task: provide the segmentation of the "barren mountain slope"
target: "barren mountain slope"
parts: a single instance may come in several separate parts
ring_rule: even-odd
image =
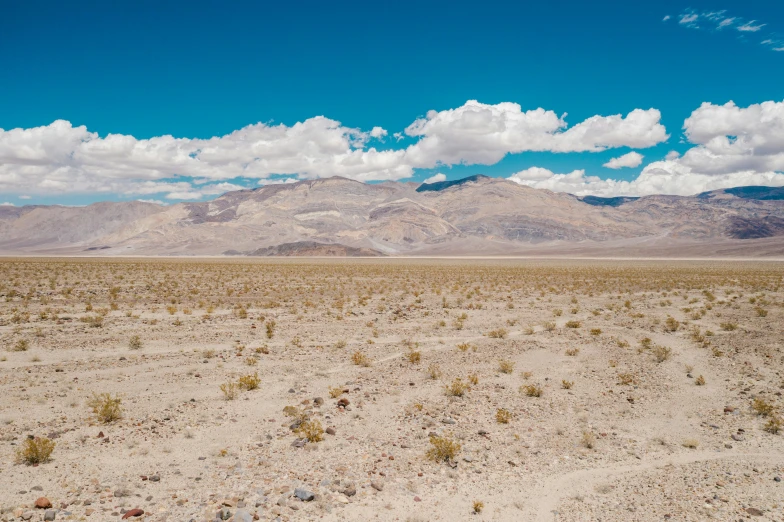
[[[96,253],[107,255],[213,255],[262,252],[279,256],[303,250],[277,247],[308,242],[336,247],[318,249],[329,254],[366,249],[388,255],[477,255],[603,252],[612,255],[645,255],[645,251],[672,253],[688,250],[697,255],[712,255],[719,244],[724,252],[742,252],[748,255],[776,255],[780,236],[784,239],[784,200],[775,199],[776,192],[761,186],[716,191],[692,197],[662,196],[615,199],[606,205],[601,197],[589,199],[527,187],[502,179],[474,176],[461,181],[421,186],[411,183],[367,184],[337,177],[230,192],[208,202],[178,204],[167,207],[142,202],[100,203],[84,207],[38,206],[0,209],[0,252],[6,254],[29,253],[59,254]]]

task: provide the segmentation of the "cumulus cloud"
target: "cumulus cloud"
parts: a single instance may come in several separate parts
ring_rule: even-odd
[[[446,180],[446,175],[442,173],[438,173],[434,175],[430,177],[429,177],[423,181],[424,184],[428,184],[437,182],[441,182]]]
[[[673,150],[668,152],[665,157],[666,160],[673,160],[679,157],[680,157],[680,153],[676,151]]]
[[[0,193],[58,194],[63,193],[112,193],[139,196],[164,193],[166,199],[189,200],[243,187],[221,184],[198,186],[203,183],[240,179],[257,183],[282,177],[298,180],[342,176],[361,181],[405,179],[412,176],[415,169],[458,164],[494,164],[508,154],[532,150],[557,152],[600,151],[615,147],[649,147],[668,138],[657,109],[635,110],[626,115],[595,116],[568,128],[563,116],[541,109],[523,112],[519,104],[507,103],[488,105],[470,101],[461,107],[440,112],[432,111],[409,126],[404,133],[415,142],[399,149],[378,150],[367,143],[388,137],[388,131],[376,125],[369,131],[343,126],[340,122],[319,116],[289,126],[260,123],[249,125],[229,134],[206,139],[177,138],[167,135],[142,140],[129,135],[112,134],[102,137],[82,126],[74,126],[68,121],[58,120],[49,125],[26,129],[0,130]]]
[[[557,174],[545,169],[534,167],[512,175],[509,179],[529,186],[584,195],[614,196],[619,195],[640,196],[656,194],[691,195],[706,191],[739,186],[753,185],[784,186],[784,102],[767,101],[741,108],[731,102],[721,105],[704,103],[685,120],[683,128],[686,139],[694,145],[681,156],[675,151],[668,152],[666,160],[648,164],[636,179],[630,181],[599,178],[585,175],[584,171],[577,170],[567,174]]]
[[[659,122],[661,115],[657,109],[636,109],[627,115],[594,116],[567,129],[564,117],[541,108],[524,112],[518,103],[485,104],[472,100],[459,108],[429,112],[426,117],[418,119],[406,129],[406,135],[420,139],[406,150],[406,160],[415,168],[430,168],[444,164],[494,164],[508,154],[529,151],[571,152],[596,152],[623,146],[638,148],[650,147],[669,138],[665,129]]]
[[[21,191],[39,193],[81,192],[86,193],[114,192],[137,195],[135,188],[140,182],[179,177],[194,177],[212,180],[223,180],[237,178],[264,179],[276,174],[290,174],[302,179],[341,175],[360,180],[381,179],[399,179],[411,176],[413,169],[404,162],[405,150],[379,151],[365,145],[370,138],[383,136],[385,131],[379,127],[368,133],[342,126],[339,122],[322,117],[315,117],[291,126],[259,123],[245,127],[224,136],[207,139],[191,139],[163,136],[140,140],[128,135],[111,134],[103,138],[81,126],[72,126],[70,122],[59,120],[49,125],[28,129],[0,130],[0,193]],[[172,197],[196,195],[187,189],[172,191]]]
[[[602,166],[612,169],[629,168],[638,167],[642,162],[644,156],[636,152],[632,151],[619,157],[613,158]]]
[[[2,202],[4,203],[0,203],[0,206],[16,206],[13,203],[9,202]]]

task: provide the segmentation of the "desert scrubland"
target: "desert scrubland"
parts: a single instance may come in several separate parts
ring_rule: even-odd
[[[147,520],[151,521],[276,520],[430,520],[623,521],[784,520],[784,400],[784,263],[709,261],[427,260],[271,260],[55,259],[0,260],[0,520]]]

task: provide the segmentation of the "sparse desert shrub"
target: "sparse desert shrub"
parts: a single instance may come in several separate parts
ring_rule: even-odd
[[[520,391],[524,393],[527,397],[541,397],[543,393],[543,389],[539,385],[535,384],[525,385],[521,386]]]
[[[433,363],[428,366],[428,367],[427,371],[430,378],[434,380],[438,379],[441,377],[442,373],[438,364]]]
[[[671,348],[659,345],[656,345],[652,350],[655,360],[659,363],[661,363],[671,358],[672,352]]]
[[[553,315],[557,317],[559,317],[562,315],[563,311],[560,309],[554,309],[553,311]]]
[[[371,366],[370,359],[362,352],[358,350],[353,353],[351,357],[352,363],[359,366],[367,367]]]
[[[594,329],[590,329],[590,334],[594,336],[598,336],[601,335],[602,331],[600,328],[592,328]]]
[[[216,351],[213,349],[205,349],[203,350],[202,350],[201,354],[204,359],[210,359],[216,356]]]
[[[515,364],[512,361],[508,360],[500,360],[499,363],[499,367],[498,367],[500,372],[505,374],[509,374],[513,373]]]
[[[261,381],[257,373],[253,373],[255,374],[250,374],[240,377],[237,384],[242,389],[248,391],[253,390],[258,388]]]
[[[258,364],[258,358],[254,356],[249,356],[244,359],[244,363],[248,366],[254,366]]]
[[[523,333],[526,335],[533,335],[535,332],[534,328],[532,325],[528,325],[523,329]]]
[[[580,328],[582,324],[580,321],[574,320],[570,320],[565,323],[566,328],[575,329]]]
[[[304,438],[305,438],[310,442],[318,442],[323,440],[324,436],[324,430],[319,420],[304,420],[295,431]]]
[[[624,385],[633,385],[637,383],[637,379],[633,374],[628,372],[618,373],[618,378],[619,384]]]
[[[473,373],[468,375],[468,380],[471,385],[477,385],[479,381],[477,373]]]
[[[567,380],[562,380],[562,388],[568,390],[572,388],[575,382]]]
[[[26,438],[16,453],[16,458],[18,462],[31,465],[41,464],[47,462],[51,459],[51,455],[55,447],[55,442],[45,437]]]
[[[26,339],[20,339],[12,346],[11,351],[19,352],[26,351],[29,349],[29,341]]]
[[[426,454],[428,458],[436,462],[453,461],[461,449],[461,444],[446,436],[431,436],[430,441],[431,447],[428,449]]]
[[[141,349],[143,346],[143,344],[139,335],[133,335],[129,340],[129,348],[133,350]]]
[[[457,347],[460,351],[464,352],[471,348],[471,344],[469,343],[461,343],[457,345]]]
[[[451,383],[445,386],[445,391],[448,396],[459,397],[463,397],[468,390],[470,386],[459,378],[455,378]]]
[[[758,317],[765,317],[768,315],[768,311],[765,309],[761,307],[756,307],[755,310]]]
[[[103,423],[110,423],[119,420],[122,416],[123,409],[121,404],[122,400],[118,395],[113,396],[109,393],[102,393],[100,394],[94,393],[87,403],[90,408],[99,421]]]
[[[232,400],[236,399],[239,393],[239,385],[234,382],[228,381],[228,382],[221,384],[219,388],[223,394],[225,400]]]
[[[782,425],[782,419],[777,416],[771,416],[763,428],[767,432],[773,434],[777,434],[781,431]]]
[[[550,332],[554,331],[557,327],[555,322],[544,322],[542,325],[545,330],[545,331]]]
[[[272,339],[274,335],[276,326],[276,322],[274,320],[270,320],[266,322],[266,335],[268,339]]]
[[[771,403],[760,397],[758,397],[753,400],[752,404],[752,408],[756,414],[763,417],[767,417],[772,415],[775,411],[775,406]]]
[[[721,329],[725,331],[733,331],[737,329],[738,327],[739,326],[735,323],[729,322],[721,322],[720,325]]]
[[[504,339],[507,335],[508,333],[506,329],[502,328],[498,328],[493,330],[492,330],[487,333],[487,336],[491,338],[495,338]]]
[[[696,378],[695,383],[698,386],[704,386],[706,383],[706,381],[702,374],[700,375]]]
[[[497,410],[495,417],[497,422],[501,424],[507,424],[511,421],[512,417],[512,413],[504,408],[501,408]]]
[[[473,512],[477,514],[481,513],[484,508],[484,504],[482,501],[476,500],[473,503]]]
[[[338,340],[334,345],[335,348],[338,349],[343,349],[347,346],[347,342],[344,340]]]
[[[646,337],[647,338],[643,338],[640,342],[641,347],[645,349],[647,349],[651,348],[652,344],[652,340],[650,338]]]
[[[596,437],[592,432],[588,431],[583,431],[581,437],[581,445],[588,449],[593,449],[596,444]]]
[[[340,397],[343,393],[343,388],[341,387],[330,387],[328,392],[330,397],[334,399]]]
[[[418,364],[421,360],[421,352],[419,351],[410,351],[407,356],[410,363],[414,364]]]
[[[673,332],[677,331],[680,327],[680,322],[676,320],[676,319],[672,317],[668,317],[665,322],[664,329],[669,332]]]
[[[566,353],[567,356],[573,357],[578,355],[580,351],[579,348],[569,348],[571,349],[567,349],[565,353]]]

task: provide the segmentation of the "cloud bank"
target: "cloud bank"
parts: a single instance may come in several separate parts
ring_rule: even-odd
[[[639,177],[632,181],[625,181],[586,176],[582,169],[566,174],[557,174],[546,169],[532,168],[514,174],[509,179],[529,186],[584,195],[616,196],[621,195],[639,196],[657,194],[691,195],[699,192],[746,185],[784,186],[784,102],[770,101],[741,108],[731,102],[721,105],[704,103],[685,120],[683,128],[686,139],[695,145],[681,156],[669,152],[665,160],[651,163],[644,168]],[[626,155],[610,161],[622,160]]]
[[[144,139],[118,134],[100,135],[62,120],[36,128],[0,130],[0,193],[21,195],[106,194],[171,201],[194,200],[252,186],[338,176],[364,181],[409,179],[417,170],[463,165],[493,165],[509,155],[530,152],[568,153],[581,152],[595,153],[618,148],[645,149],[668,140],[658,109],[636,109],[625,115],[592,116],[569,127],[565,116],[543,109],[524,110],[519,104],[506,102],[493,105],[470,100],[458,108],[429,112],[394,134],[393,144],[383,144],[391,133],[377,125],[367,132],[319,115],[293,125],[256,123],[223,136],[206,139],[176,138],[168,135]],[[579,170],[561,174],[534,167],[514,174],[510,179],[534,186],[577,193],[602,195],[691,194],[709,189],[752,184],[784,185],[784,102],[770,101],[742,108],[730,102],[723,105],[701,104],[683,124],[684,137],[693,146],[681,156],[671,152],[665,160],[649,163],[635,181],[602,179]],[[604,163],[608,169],[633,168],[642,165],[643,155],[633,150]],[[447,179],[443,174],[435,174],[427,182]]]

